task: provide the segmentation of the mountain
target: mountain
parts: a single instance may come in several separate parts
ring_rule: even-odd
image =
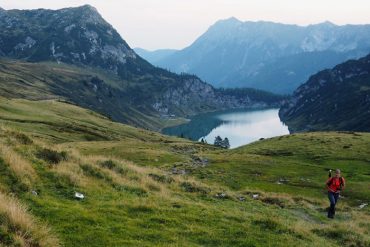
[[[171,55],[177,51],[178,50],[170,49],[162,49],[151,51],[145,49],[139,48],[134,48],[134,51],[140,56],[152,64],[156,64],[158,61],[162,60],[167,57]]]
[[[251,87],[282,94],[290,94],[301,84],[305,82],[312,74],[324,69],[332,67],[351,58],[358,58],[370,53],[370,25],[352,25],[338,26],[329,22],[306,26],[289,25],[264,21],[254,22],[249,21],[243,22],[233,18],[219,21],[212,26],[190,46],[171,55],[154,64],[173,71],[196,74],[202,79],[217,87]]]
[[[194,76],[186,75],[178,75],[155,67],[137,55],[121,37],[113,27],[102,18],[95,8],[89,5],[79,7],[56,10],[39,9],[35,10],[0,10],[0,54],[4,59],[0,62],[3,75],[0,79],[3,89],[0,94],[9,97],[32,97],[26,92],[21,93],[17,91],[17,86],[26,89],[39,99],[50,98],[59,98],[104,114],[115,120],[147,128],[156,129],[163,127],[163,119],[174,115],[182,117],[208,111],[232,108],[267,106],[262,97],[257,98],[247,93],[241,96],[225,94]],[[274,103],[279,105],[281,98],[277,97]]]
[[[40,247],[77,246],[81,247],[112,246],[262,246],[368,247],[370,242],[369,229],[369,181],[370,133],[303,133],[267,139],[233,150],[227,150],[187,140],[163,135],[111,121],[107,118],[94,112],[69,104],[52,100],[32,101],[21,99],[6,99],[0,98],[0,246],[23,246]],[[327,170],[334,167],[340,167],[349,184],[342,194],[335,221],[326,218],[327,198],[321,193]],[[83,195],[82,199],[76,198],[76,192]],[[344,143],[352,148],[343,148]]]
[[[332,69],[322,71],[310,77],[308,81],[297,89],[294,93],[291,99],[286,102],[281,108],[279,114],[281,118],[289,127],[291,131],[343,130],[352,131],[370,131],[370,55],[357,60],[351,60],[336,66]]]

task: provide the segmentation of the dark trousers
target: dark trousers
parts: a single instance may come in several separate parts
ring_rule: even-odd
[[[337,202],[339,198],[339,193],[329,192],[328,193],[328,197],[330,202],[330,206],[328,212],[328,217],[330,218],[334,218],[335,212],[335,207]]]

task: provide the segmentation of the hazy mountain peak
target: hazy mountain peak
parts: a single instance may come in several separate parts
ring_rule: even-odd
[[[98,10],[93,6],[88,4],[84,4],[86,5],[83,5],[75,7],[69,7],[61,9],[59,10],[63,12],[74,11],[81,11],[93,13],[98,13]],[[60,11],[58,10],[51,10],[54,11]]]
[[[91,5],[87,4],[83,5],[76,8],[79,8],[92,11],[94,12],[98,12],[96,8]]]
[[[248,21],[242,22],[233,17],[217,22],[212,26],[190,46],[163,59],[157,65],[179,72],[194,73],[215,86],[226,87],[252,87],[265,90],[270,90],[276,93],[290,93],[299,85],[307,80],[310,75],[322,69],[327,68],[351,58],[357,58],[369,52],[370,48],[370,25],[357,25],[339,26],[328,21],[322,23],[306,26],[302,26],[264,21]]]
[[[230,18],[220,20],[213,24],[210,28],[210,29],[215,28],[228,28],[238,26],[243,24],[243,22],[238,19],[234,17],[230,17]]]
[[[321,23],[316,24],[316,26],[332,27],[336,27],[337,25],[332,22],[331,22],[327,20],[328,21],[325,21]]]
[[[82,23],[89,23],[98,24],[98,23],[102,24],[109,25],[103,18],[100,14],[96,8],[90,5],[86,4],[78,7],[76,7],[61,9],[60,12],[64,15],[64,20],[66,15],[68,15],[79,20]],[[56,10],[57,14],[59,11],[57,10]]]
[[[229,17],[229,18],[221,20],[218,22],[229,23],[239,23],[243,22],[235,17]]]

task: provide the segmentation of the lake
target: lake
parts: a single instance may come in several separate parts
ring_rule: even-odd
[[[278,113],[279,109],[264,109],[262,110],[235,110],[203,114],[192,117],[189,123],[167,128],[162,131],[164,134],[176,136],[181,136],[195,141],[204,138],[208,143],[213,144],[216,136],[223,138],[227,137],[229,140],[231,149],[259,140],[261,138],[267,138],[289,134],[288,127],[281,122]]]

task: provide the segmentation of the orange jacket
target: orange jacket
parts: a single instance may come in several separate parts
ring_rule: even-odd
[[[328,191],[336,193],[339,193],[345,186],[345,179],[342,177],[338,178],[336,177],[332,177],[328,179],[326,183]]]

